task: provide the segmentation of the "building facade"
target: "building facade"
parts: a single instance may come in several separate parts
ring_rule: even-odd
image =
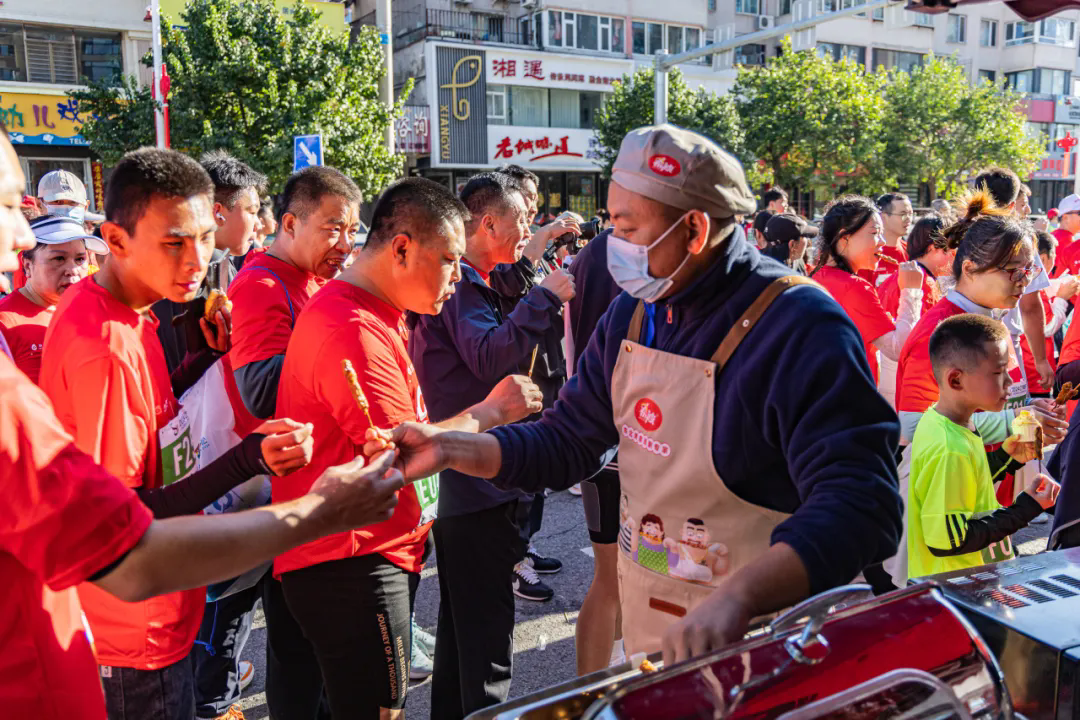
[[[1011,87],[1028,95],[1025,109],[1031,134],[1044,133],[1050,137],[1041,166],[1027,182],[1033,189],[1032,207],[1044,212],[1073,190],[1076,173],[1076,153],[1069,156],[1054,143],[1067,134],[1080,138],[1080,58],[1077,34],[1079,10],[1065,10],[1040,22],[1026,23],[1002,2],[964,4],[942,15],[906,12],[887,17],[884,9],[822,23],[802,41],[837,59],[848,57],[872,70],[882,67],[912,68],[930,54],[954,57],[966,70],[971,83],[1004,79]],[[708,0],[710,26],[716,33],[747,34],[759,28],[790,23],[798,10],[795,0]],[[735,54],[737,63],[762,64],[780,51],[779,38],[741,46]],[[813,0],[812,11],[822,13],[864,4],[864,0]]]
[[[516,162],[541,177],[541,212],[549,215],[570,209],[588,218],[603,206],[606,190],[597,165],[594,115],[622,76],[650,63],[658,50],[676,53],[713,41],[707,4],[698,0],[672,0],[661,5],[645,0],[595,0],[576,6],[566,3],[496,0],[407,2],[393,2],[394,81],[398,93],[410,77],[415,83],[397,134],[398,146],[409,154],[410,173],[426,176],[458,191],[473,173]],[[701,61],[681,68],[689,85],[723,93],[730,88],[736,72]],[[358,2],[351,7],[354,24],[374,24],[373,2]]]
[[[80,130],[85,117],[67,92],[91,79],[119,78],[123,74],[139,76],[147,83],[149,71],[138,63],[151,44],[151,25],[146,18],[146,0],[110,0],[106,2],[77,3],[66,0],[5,0],[0,8],[0,120],[6,126],[27,178],[27,192],[35,195],[37,182],[44,173],[61,168],[75,173],[86,183],[92,209],[100,209],[102,202],[102,167],[94,161]]]

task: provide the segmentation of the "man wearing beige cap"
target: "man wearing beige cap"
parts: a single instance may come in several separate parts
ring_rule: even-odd
[[[66,170],[54,170],[43,175],[38,184],[38,199],[44,204],[47,215],[70,217],[81,223],[88,221],[97,224],[104,221],[104,216],[88,212],[88,200],[85,185],[76,175]]]
[[[419,477],[445,467],[489,480],[499,488],[562,489],[597,472],[617,446],[624,503],[619,567],[623,628],[627,653],[663,651],[667,663],[704,653],[741,637],[752,620],[849,580],[896,549],[902,525],[894,453],[900,435],[897,417],[877,391],[855,326],[828,294],[780,264],[765,260],[748,241],[733,216],[753,211],[754,202],[738,162],[704,136],[667,125],[637,129],[626,136],[614,166],[608,201],[615,231],[608,241],[608,267],[624,292],[609,307],[554,408],[536,422],[502,427],[483,434],[445,433],[420,425],[403,425],[391,433],[371,434],[370,452],[391,437],[401,449],[406,476]]]

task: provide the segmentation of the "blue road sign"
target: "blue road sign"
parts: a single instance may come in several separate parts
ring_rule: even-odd
[[[308,135],[294,136],[294,172],[310,166],[323,166],[323,159],[321,135],[315,135]]]

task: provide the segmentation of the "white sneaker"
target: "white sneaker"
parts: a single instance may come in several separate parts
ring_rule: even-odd
[[[242,693],[252,682],[254,677],[254,666],[252,662],[240,660],[239,665],[239,688]]]
[[[1050,517],[1047,513],[1043,512],[1032,520],[1030,524],[1044,524],[1049,523]]]
[[[580,483],[577,483],[569,488],[568,491],[571,495],[578,496],[582,496],[582,491]]]

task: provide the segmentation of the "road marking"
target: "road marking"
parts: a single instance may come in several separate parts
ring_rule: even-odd
[[[594,559],[594,551],[591,545],[587,547],[581,548],[581,551],[589,557]]]
[[[547,637],[544,633],[539,636],[539,642],[538,648],[541,652],[546,649],[547,641]]]

